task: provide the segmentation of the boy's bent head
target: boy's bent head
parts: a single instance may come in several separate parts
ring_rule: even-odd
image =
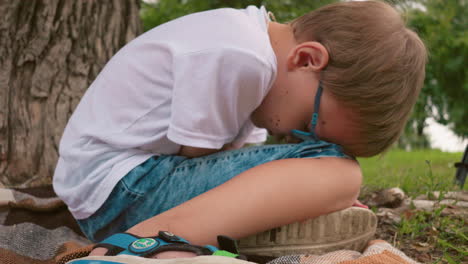
[[[332,94],[342,104],[356,112],[355,119],[359,133],[359,138],[353,146],[345,146],[354,156],[371,156],[383,152],[398,138],[405,125],[422,86],[425,74],[426,50],[423,43],[415,33],[406,27],[404,22],[398,13],[390,5],[380,2],[370,1],[366,2],[349,2],[333,4],[320,8],[294,20],[291,24],[296,40],[300,43],[308,41],[316,41],[322,44],[327,50],[329,54],[329,63],[322,71],[320,76],[324,89]]]

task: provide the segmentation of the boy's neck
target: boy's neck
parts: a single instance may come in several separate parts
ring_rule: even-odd
[[[274,114],[274,109],[278,108],[276,104],[278,99],[287,87],[284,84],[287,79],[287,59],[290,52],[297,44],[291,27],[287,24],[282,24],[275,22],[269,22],[268,27],[268,33],[271,45],[276,57],[277,66],[275,79],[268,93],[265,97],[262,102],[252,114],[251,117],[252,122],[258,127],[268,129],[271,133],[271,121]]]
[[[272,47],[277,59],[278,67],[282,66],[286,60],[289,52],[297,43],[294,37],[293,30],[290,25],[286,24],[282,24],[275,22],[269,22],[268,28],[268,32],[270,40]]]

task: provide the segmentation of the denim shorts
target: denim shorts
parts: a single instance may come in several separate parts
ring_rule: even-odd
[[[78,220],[81,229],[89,239],[95,242],[100,241],[113,234],[125,231],[136,224],[170,209],[226,182],[237,175],[251,168],[271,161],[292,158],[308,158],[331,157],[351,158],[344,154],[340,146],[323,141],[306,140],[300,143],[294,144],[268,145],[249,147],[236,150],[219,152],[214,154],[197,158],[190,158],[173,155],[162,155],[151,158],[135,168],[119,181],[104,204],[93,215],[86,219]]]

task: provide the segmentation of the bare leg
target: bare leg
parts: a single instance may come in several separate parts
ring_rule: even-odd
[[[294,222],[312,218],[346,208],[352,205],[357,198],[361,181],[361,172],[357,162],[348,159],[336,158],[288,159],[273,161],[253,168],[244,172],[218,187],[207,192],[170,210],[142,222],[129,229],[128,232],[141,236],[155,236],[159,230],[166,230],[185,238],[193,244],[202,245],[209,244],[216,245],[216,235],[223,234],[238,239],[262,231]],[[96,249],[92,254],[102,254],[105,250]]]

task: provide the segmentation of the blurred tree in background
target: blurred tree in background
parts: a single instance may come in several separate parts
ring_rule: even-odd
[[[468,97],[468,82],[466,72],[467,65],[468,29],[467,16],[468,18],[467,0],[386,0],[402,12],[410,27],[417,32],[426,44],[430,55],[426,70],[426,78],[423,90],[398,145],[405,148],[427,148],[431,146],[423,131],[426,126],[426,119],[431,116],[438,122],[449,126],[459,137],[468,138],[468,112],[464,102]],[[337,0],[318,0],[314,1],[292,0],[214,0],[210,1],[202,0],[161,0],[151,3],[142,2],[141,15],[145,31],[163,23],[181,16],[196,12],[223,7],[244,8],[249,5],[265,6],[267,10],[273,12],[278,22],[287,22],[305,13],[324,5],[339,1]]]
[[[146,31],[156,26],[181,16],[196,12],[225,7],[238,8],[244,8],[250,5],[260,6],[264,5],[267,9],[275,14],[276,19],[280,22],[286,22],[319,7],[330,3],[337,2],[337,0],[317,0],[313,1],[293,0],[212,0],[208,1],[204,0],[160,0],[153,3],[143,2],[141,10],[141,17],[143,22],[144,30]]]
[[[411,28],[415,29],[426,44],[429,54],[429,59],[426,69],[426,77],[424,87],[402,139],[406,139],[410,145],[417,147],[427,147],[428,144],[423,135],[423,129],[426,125],[425,121],[427,117],[433,117],[437,122],[446,125],[462,138],[468,138],[468,108],[465,101],[468,97],[467,61],[468,57],[468,0],[452,0],[448,1],[434,0],[416,0],[412,3],[418,3],[414,8],[408,11],[408,21]]]

